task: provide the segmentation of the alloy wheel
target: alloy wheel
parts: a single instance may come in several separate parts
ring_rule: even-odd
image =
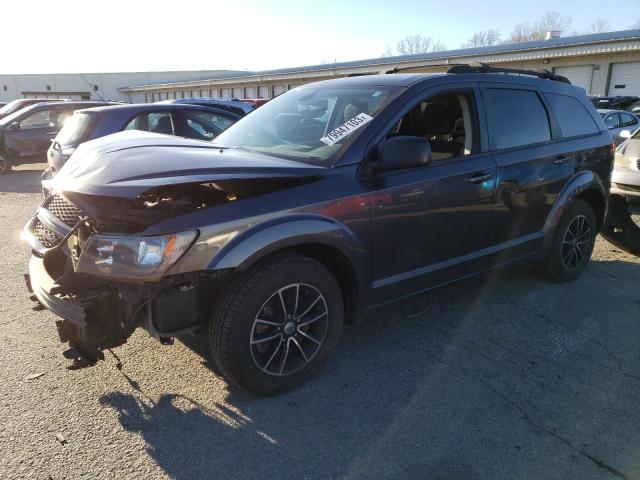
[[[573,270],[577,268],[584,262],[588,255],[589,251],[589,246],[591,242],[591,228],[590,223],[586,216],[582,215],[577,215],[569,225],[565,233],[562,243],[562,257],[563,265],[569,270]]]
[[[322,346],[328,328],[329,314],[327,303],[323,295],[313,286],[303,283],[289,284],[273,293],[260,309],[253,322],[250,339],[251,354],[257,367],[268,375],[283,376],[288,375],[300,370],[310,362]]]

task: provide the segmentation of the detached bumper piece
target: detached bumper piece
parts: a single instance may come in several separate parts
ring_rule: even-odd
[[[87,289],[73,294],[65,293],[65,287],[57,283],[50,276],[45,266],[45,259],[32,255],[29,265],[28,286],[37,299],[42,305],[61,318],[56,324],[61,342],[67,342],[89,360],[103,359],[102,349],[118,346],[125,342],[130,333],[123,330],[122,326],[127,323],[121,321],[121,311],[117,295],[106,286],[102,290],[91,289],[96,287],[87,281]],[[82,279],[76,279],[75,284]]]

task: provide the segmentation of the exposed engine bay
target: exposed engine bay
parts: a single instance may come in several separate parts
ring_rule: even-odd
[[[157,280],[123,281],[86,274],[79,270],[82,253],[95,235],[139,234],[150,226],[167,219],[310,181],[312,177],[281,177],[277,178],[241,178],[154,187],[133,198],[105,196],[74,192],[51,193],[42,203],[36,215],[25,228],[25,233],[34,253],[27,282],[36,299],[63,318],[56,323],[61,341],[68,343],[90,361],[103,358],[102,350],[124,344],[135,329],[142,326],[153,336],[163,342],[169,342],[175,335],[192,332],[206,321],[201,313],[210,311],[221,281],[234,273],[228,270],[195,272],[187,274],[164,276]]]

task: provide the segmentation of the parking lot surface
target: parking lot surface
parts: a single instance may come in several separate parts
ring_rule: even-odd
[[[253,398],[227,389],[225,382],[212,371],[203,342],[189,337],[167,348],[140,331],[115,352],[124,364],[120,371],[112,354],[93,367],[71,371],[55,332],[54,314],[34,309],[23,283],[29,252],[18,233],[41,199],[38,166],[27,166],[0,178],[0,285],[3,294],[0,304],[0,479],[151,478],[399,478],[462,479],[639,479],[640,473],[640,261],[599,238],[592,263],[578,281],[562,285],[546,283],[528,265],[466,281],[370,313],[362,324],[346,328],[336,354],[310,383],[289,394],[269,399]]]

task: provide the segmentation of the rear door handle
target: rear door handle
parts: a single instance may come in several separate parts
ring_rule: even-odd
[[[476,184],[484,182],[491,179],[492,178],[492,174],[485,172],[478,172],[469,177],[466,178],[466,182]]]
[[[562,165],[566,163],[569,159],[569,157],[567,156],[559,156],[552,162],[556,165]]]

